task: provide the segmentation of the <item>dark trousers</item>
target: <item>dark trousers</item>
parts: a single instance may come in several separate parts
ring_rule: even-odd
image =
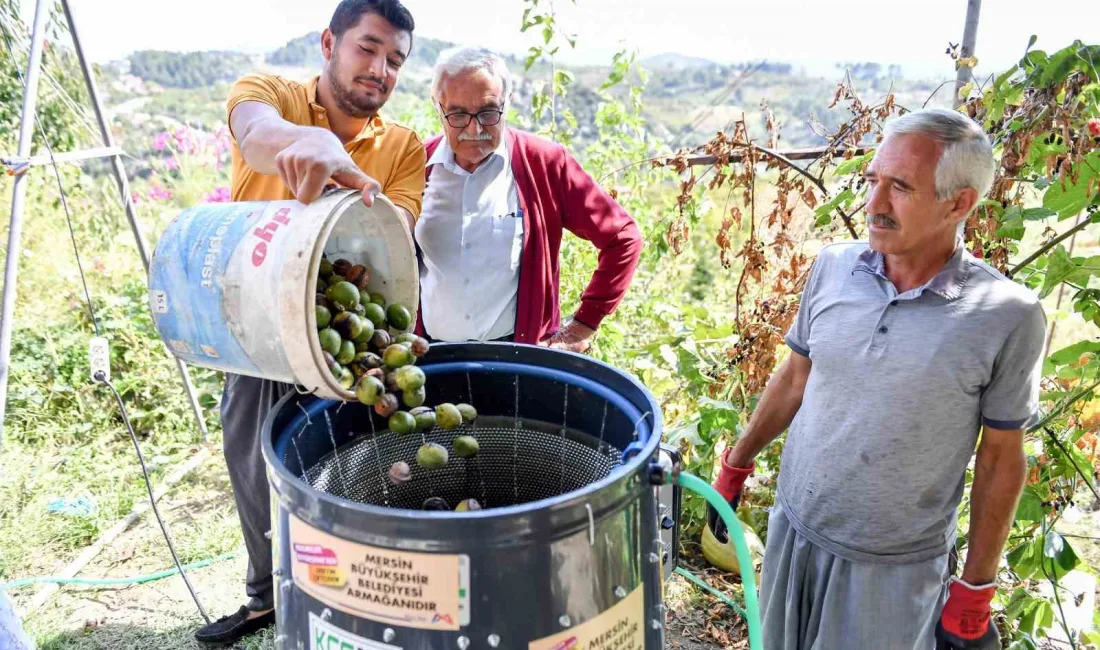
[[[261,436],[263,423],[268,413],[283,396],[294,389],[293,385],[246,376],[227,374],[221,406],[221,417],[223,428],[223,447],[237,509],[249,558],[245,587],[249,600],[246,606],[254,612],[274,608],[274,583],[272,575],[272,544],[266,533],[271,530],[270,496],[265,464],[262,453]]]

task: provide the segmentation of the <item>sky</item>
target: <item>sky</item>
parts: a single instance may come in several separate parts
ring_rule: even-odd
[[[967,0],[618,0],[555,0],[563,30],[577,34],[577,50],[562,54],[567,63],[606,63],[619,48],[636,49],[642,57],[671,52],[724,62],[757,61],[789,62],[815,73],[831,74],[837,61],[869,61],[902,66],[906,76],[953,76],[951,60],[943,53],[949,42],[961,42]],[[304,33],[325,28],[336,0],[70,0],[87,54],[96,63],[118,59],[137,49],[269,51]],[[1100,1],[1096,0],[987,0],[982,3],[976,49],[980,70],[1002,69],[1018,60],[1032,34],[1040,36],[1035,47],[1052,52],[1078,38],[1095,42],[1100,30]],[[537,38],[535,32],[519,33],[524,0],[405,0],[416,21],[416,34],[520,54]],[[30,23],[34,0],[22,0],[25,19]],[[1058,6],[1056,11],[1042,11],[1042,6]]]

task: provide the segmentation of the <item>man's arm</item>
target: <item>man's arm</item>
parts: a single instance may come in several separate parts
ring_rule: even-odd
[[[298,200],[307,204],[319,197],[330,179],[346,187],[362,191],[364,204],[373,206],[373,198],[381,189],[380,185],[356,166],[335,134],[326,129],[296,125],[286,121],[272,105],[258,101],[243,101],[235,107],[230,116],[230,127],[246,164],[258,173],[269,175],[279,175]]]
[[[745,431],[735,445],[727,450],[721,462],[721,468],[713,486],[732,507],[736,508],[744,483],[754,470],[753,460],[760,451],[778,437],[790,425],[801,405],[812,364],[809,357],[794,351],[769,381]],[[724,544],[727,540],[726,526],[713,506],[707,505],[707,527],[718,541]]]
[[[998,566],[1015,514],[1027,471],[1027,462],[1023,450],[1024,430],[1005,430],[985,427],[976,455],[975,470],[971,493],[971,508],[969,540],[962,580],[972,585],[982,585],[994,582]]]
[[[998,629],[991,621],[991,604],[996,592],[995,580],[999,563],[1011,526],[1027,471],[1023,448],[1024,430],[1037,418],[1042,370],[1042,356],[1046,333],[1046,317],[1040,303],[1032,297],[1015,328],[1009,333],[995,362],[991,379],[981,395],[982,435],[976,454],[974,479],[971,488],[971,517],[967,555],[961,579],[949,582],[948,595],[936,628],[937,650],[991,650],[1001,647]]]
[[[976,454],[975,473],[971,491],[971,516],[968,549],[961,580],[952,580],[949,584],[948,597],[936,626],[936,650],[991,650],[1001,647],[999,632],[991,620],[991,603],[996,591],[995,579],[1001,555],[1013,521],[1019,495],[1025,480],[1027,465],[1023,450],[1024,429],[998,429],[986,425]]]
[[[590,242],[600,251],[597,266],[580,300],[581,304],[571,321],[546,342],[552,347],[560,347],[576,351],[584,351],[604,318],[614,312],[629,287],[639,260],[643,243],[640,231],[632,217],[563,149],[562,188],[562,223],[564,228]]]
[[[396,206],[407,222],[411,235],[415,238],[415,223],[421,211],[425,186],[426,153],[422,141],[413,133],[409,133],[404,151],[394,162],[394,168],[385,182],[384,192],[387,198]]]
[[[801,405],[812,364],[809,358],[793,351],[787,360],[769,381],[744,433],[733,447],[726,453],[725,464],[737,468],[749,467],[758,453],[779,436],[790,425]]]

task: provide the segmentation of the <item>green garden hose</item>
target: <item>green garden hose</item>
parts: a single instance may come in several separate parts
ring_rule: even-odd
[[[692,474],[681,472],[676,479],[679,485],[700,495],[716,510],[725,523],[728,530],[729,537],[733,542],[739,565],[748,568],[741,571],[742,582],[745,599],[745,617],[748,627],[750,647],[754,650],[763,650],[762,635],[752,559],[743,534],[742,525],[731,507],[711,485]]]
[[[743,619],[747,620],[748,616],[745,610],[735,601],[710,585],[693,573],[679,566],[674,569],[674,572],[684,577],[720,601],[736,611]]]
[[[142,584],[167,578],[179,574],[178,567],[160,572],[136,577],[108,579],[70,578],[49,576],[26,578],[0,584],[0,591],[4,591],[34,584],[44,583],[67,584],[73,584],[95,586]],[[197,569],[230,559],[238,555],[237,551],[211,558],[184,565],[185,570]]]

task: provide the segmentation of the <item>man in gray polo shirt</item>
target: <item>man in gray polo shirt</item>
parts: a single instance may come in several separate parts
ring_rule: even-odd
[[[889,122],[886,136],[867,171],[869,241],[829,245],[820,252],[805,287],[796,321],[785,340],[793,352],[770,381],[742,438],[725,454],[716,486],[735,506],[756,454],[789,426],[767,538],[761,586],[765,646],[770,650],[873,648],[877,650],[990,649],[1001,647],[989,614],[997,569],[1026,473],[1022,431],[1036,419],[1046,319],[1036,296],[967,252],[958,233],[962,223],[991,185],[995,165],[989,142],[977,124],[957,112],[928,109]],[[966,467],[976,448],[968,549],[961,577],[955,579],[956,510],[963,494]],[[726,530],[712,515],[709,527],[724,542]]]

